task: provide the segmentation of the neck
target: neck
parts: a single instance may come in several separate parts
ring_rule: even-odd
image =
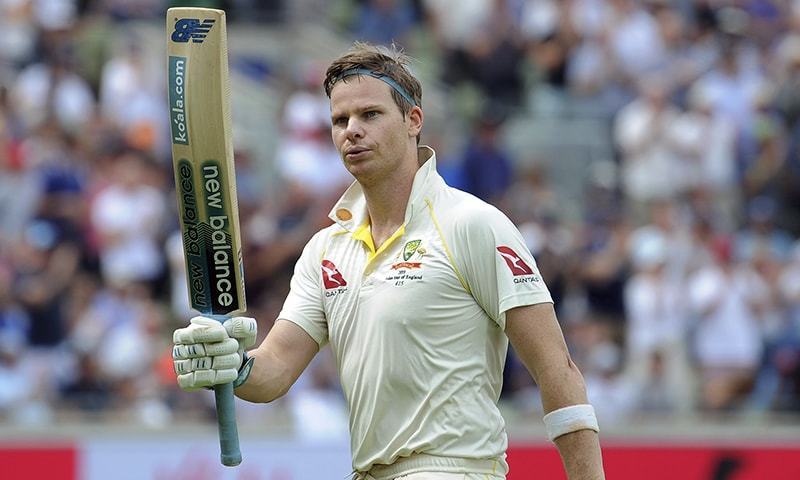
[[[401,167],[390,176],[383,179],[379,182],[367,186],[362,185],[369,215],[371,231],[376,246],[382,244],[384,240],[393,234],[403,223],[415,176],[419,167],[415,158],[414,162],[404,162]]]

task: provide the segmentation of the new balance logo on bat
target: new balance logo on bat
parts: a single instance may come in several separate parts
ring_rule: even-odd
[[[175,25],[175,29],[171,36],[172,41],[182,43],[187,43],[190,39],[195,43],[202,43],[215,23],[215,19],[206,19],[201,22],[199,19],[184,18],[186,19],[177,19]]]

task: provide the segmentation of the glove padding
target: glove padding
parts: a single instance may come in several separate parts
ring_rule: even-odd
[[[244,317],[234,317],[222,323],[209,317],[197,316],[192,318],[188,327],[175,330],[173,334],[173,362],[179,385],[184,390],[191,391],[222,384],[230,383],[237,379],[243,360],[243,352],[256,344],[257,324],[254,318]]]

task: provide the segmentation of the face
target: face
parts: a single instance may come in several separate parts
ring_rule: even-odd
[[[416,137],[419,133],[422,125],[422,110],[415,106],[407,115],[403,115],[391,96],[391,87],[380,80],[366,76],[354,76],[338,82],[331,91],[332,139],[348,171],[363,185],[373,184],[404,170],[403,167],[409,167],[412,171],[416,171]]]

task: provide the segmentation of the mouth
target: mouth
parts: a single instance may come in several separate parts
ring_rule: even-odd
[[[346,158],[352,160],[356,160],[363,157],[370,151],[368,148],[360,146],[354,146],[346,149],[344,153]]]

